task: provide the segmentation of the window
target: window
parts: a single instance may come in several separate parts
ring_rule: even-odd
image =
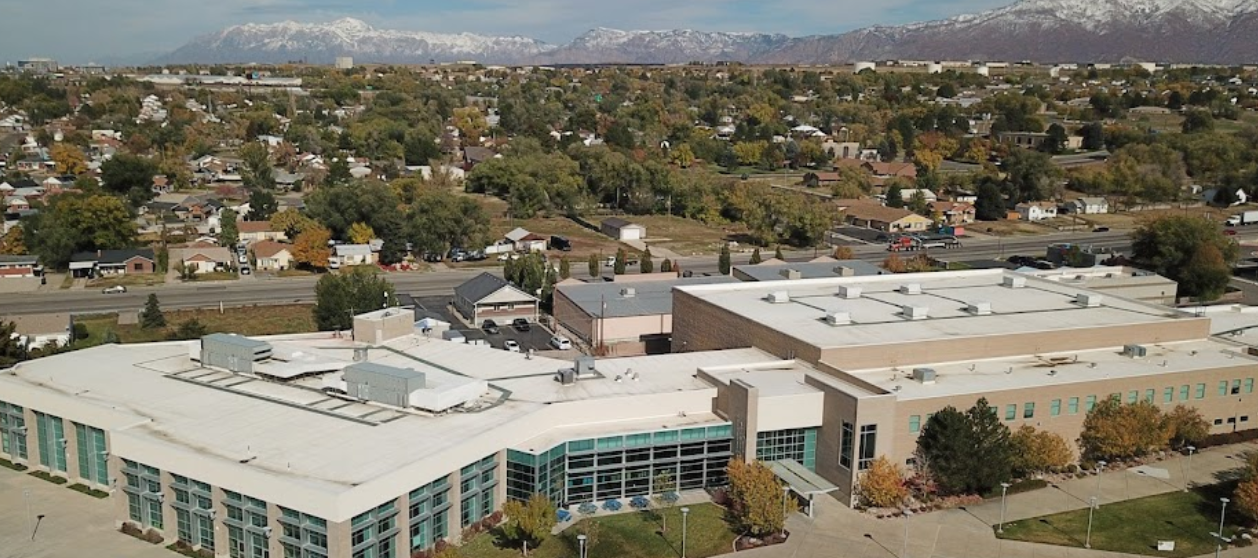
[[[103,430],[75,423],[79,472],[79,476],[83,479],[101,485],[108,485],[108,461]]]
[[[1079,410],[1079,397],[1073,397],[1068,400],[1068,414],[1073,415],[1078,414]]]
[[[1250,394],[1248,393],[1253,393],[1254,383],[1254,378],[1247,378],[1244,382],[1245,393]]]
[[[1097,400],[1097,396],[1091,395],[1086,397],[1085,402],[1085,412],[1089,412],[1095,407]]]
[[[1228,389],[1228,382],[1225,380],[1219,382],[1218,395],[1223,396],[1227,395]]]
[[[877,425],[871,424],[860,426],[860,455],[858,463],[858,470],[867,470],[875,458],[877,433],[876,435]]]
[[[921,415],[911,415],[909,418],[909,433],[917,433],[920,431],[921,423]]]
[[[1029,419],[1034,418],[1035,404],[1034,402],[1028,402],[1024,404],[1023,419]]]
[[[1132,390],[1128,392],[1127,403],[1132,404],[1136,403],[1138,401],[1139,393],[1137,390]]]
[[[1243,423],[1246,422],[1248,422],[1249,418],[1247,415],[1244,415],[1240,417],[1239,421]]]
[[[840,466],[850,469],[852,465],[854,438],[854,429],[852,424],[845,421],[841,423],[840,448],[840,454],[839,458]]]
[[[1221,419],[1215,419],[1212,423],[1216,426],[1221,425],[1223,424],[1223,420]]]
[[[54,471],[67,472],[66,458],[66,443],[63,420],[59,417],[46,414],[36,411],[37,438],[40,464]]]
[[[133,264],[133,271],[140,272],[142,272],[144,268],[143,269],[143,264],[139,262]]]
[[[1060,415],[1061,411],[1061,399],[1055,399],[1050,402],[1050,416],[1055,417]]]
[[[1017,415],[1017,404],[1007,404],[1005,411],[1005,420],[1010,421],[1015,420]]]
[[[1189,399],[1190,387],[1189,385],[1181,385],[1179,392],[1179,401],[1185,401]]]
[[[0,401],[0,453],[4,453],[14,458],[21,459],[28,459],[26,421],[23,407]]]
[[[1146,389],[1145,391],[1144,400],[1149,403],[1153,403],[1155,398],[1156,390],[1154,389]]]
[[[1237,379],[1232,381],[1230,394],[1236,395],[1240,394],[1241,388],[1241,380]]]
[[[1197,383],[1195,391],[1195,399],[1202,399],[1205,397],[1206,387],[1206,383]]]
[[[1165,387],[1163,393],[1163,403],[1170,403],[1174,401],[1174,387]]]

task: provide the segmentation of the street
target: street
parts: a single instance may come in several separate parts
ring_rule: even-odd
[[[286,303],[313,303],[316,277],[262,279],[208,284],[189,284],[173,283],[155,287],[132,287],[124,294],[106,295],[95,289],[74,291],[70,290],[0,294],[0,312],[6,315],[44,313],[99,313],[140,310],[149,293],[158,292],[163,308],[185,308]],[[952,249],[936,249],[925,252],[934,257],[951,261],[1002,259],[1012,255],[1043,256],[1048,243],[1073,242],[1100,248],[1109,248],[1124,253],[1130,251],[1130,239],[1125,232],[1090,233],[1084,232],[967,241],[963,247]],[[487,269],[462,268],[428,273],[392,273],[387,276],[399,293],[421,296],[448,296],[456,286]],[[717,256],[679,258],[682,269],[698,274],[718,272]],[[856,257],[878,264],[889,254],[883,245],[853,246]],[[797,261],[830,254],[827,249],[786,251],[786,258]],[[738,253],[731,258],[734,265],[747,264],[750,253]],[[574,262],[572,268],[575,274],[582,275],[586,267],[580,262]],[[502,268],[486,268],[499,274]]]

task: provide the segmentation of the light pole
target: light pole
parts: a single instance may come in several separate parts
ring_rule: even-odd
[[[1107,464],[1107,462],[1103,460],[1097,462],[1097,480],[1096,493],[1098,500],[1101,494],[1101,479],[1104,469]]]
[[[914,513],[911,510],[903,509],[905,521],[904,528],[904,533],[901,553],[900,558],[907,558],[907,545],[909,534],[909,521]]]
[[[579,544],[579,558],[586,558],[586,546],[587,536],[583,534],[576,536]]]
[[[1224,529],[1224,522],[1227,504],[1231,501],[1228,498],[1224,497],[1220,499],[1222,506],[1220,516],[1219,529],[1217,535],[1218,540],[1216,544],[1215,558],[1219,558],[1221,551],[1221,547],[1224,542],[1230,542],[1230,539],[1225,538],[1223,531]]]
[[[680,509],[682,516],[682,520],[683,524],[681,548],[681,558],[686,558],[687,527],[687,516],[690,511],[688,507],[683,507]]]
[[[787,516],[787,501],[790,489],[790,486],[783,486],[783,490],[782,507],[783,513],[782,536],[785,536],[785,524]]]
[[[1195,446],[1189,445],[1186,449],[1188,450],[1187,469],[1183,476],[1185,476],[1184,483],[1184,492],[1188,491],[1190,486],[1191,464],[1192,457],[1196,450]]]
[[[997,533],[1003,533],[1003,524],[1005,521],[1007,505],[1007,490],[1011,485],[1005,481],[1001,483],[1002,490],[1000,523],[999,521]]]
[[[1085,539],[1085,548],[1090,549],[1090,538],[1092,527],[1094,510],[1097,508],[1098,498],[1095,496],[1089,498],[1089,511],[1087,531]]]

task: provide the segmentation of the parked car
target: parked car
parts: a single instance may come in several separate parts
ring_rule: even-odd
[[[517,318],[512,321],[512,327],[516,330],[522,332],[527,332],[531,330],[531,325],[527,319],[521,318]]]
[[[1111,228],[1103,226],[1098,227],[1094,228],[1092,232],[1097,233],[1109,232]]]
[[[572,349],[572,344],[570,340],[562,336],[555,335],[549,341],[550,346],[558,350],[568,350]]]
[[[247,266],[242,266],[240,269],[240,274],[243,275],[250,275],[251,273],[251,269],[250,267],[246,265]]]
[[[126,287],[121,285],[116,285],[118,286],[107,287],[101,290],[103,294],[119,294],[126,293],[127,291]]]
[[[491,319],[483,321],[481,327],[482,331],[489,335],[496,335],[500,333],[499,327],[495,321]]]
[[[238,262],[241,264],[247,264],[249,261],[246,255],[242,254],[241,253],[238,257]]]
[[[514,340],[509,340],[504,341],[504,349],[508,351],[517,353],[521,352],[520,345]]]
[[[1235,236],[1239,233],[1234,229],[1225,229],[1223,232],[1224,235],[1231,236]]]
[[[549,248],[553,250],[568,251],[572,250],[571,242],[564,237],[555,235],[550,237],[549,244]]]
[[[466,260],[471,261],[482,261],[487,259],[487,256],[483,250],[475,250],[477,251],[468,252],[466,255]]]

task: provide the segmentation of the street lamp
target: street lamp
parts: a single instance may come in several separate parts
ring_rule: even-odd
[[[788,486],[783,486],[783,491],[782,506],[783,514],[782,535],[784,538],[785,534],[785,524],[787,516],[787,500],[790,490],[789,484]]]
[[[1184,491],[1186,492],[1189,490],[1190,482],[1189,478],[1191,474],[1191,463],[1192,457],[1195,452],[1197,448],[1191,445],[1186,448],[1188,451],[1187,470],[1184,475],[1185,476],[1184,483]]]
[[[1097,480],[1096,493],[1098,500],[1101,493],[1101,479],[1104,469],[1108,462],[1101,460],[1096,463],[1097,469]]]
[[[900,558],[907,558],[907,544],[909,533],[909,521],[913,514],[912,510],[904,509],[903,511],[905,519],[903,540]]]
[[[1092,528],[1093,516],[1095,510],[1098,504],[1098,498],[1094,496],[1089,498],[1089,512],[1087,529],[1087,533],[1085,539],[1085,548],[1090,549],[1090,537]]]
[[[576,536],[579,544],[579,558],[586,558],[586,546],[587,536],[583,534]]]
[[[998,525],[998,533],[1003,533],[1003,524],[1005,521],[1007,505],[1006,504],[1007,491],[1011,484],[1003,481],[1001,484],[1002,492],[1000,521]]]
[[[1218,540],[1216,544],[1215,558],[1219,558],[1221,551],[1222,544],[1225,542],[1229,542],[1232,540],[1225,537],[1223,533],[1224,527],[1224,521],[1227,505],[1230,501],[1228,498],[1224,497],[1220,499],[1222,506],[1220,516],[1219,529],[1216,535]]]
[[[687,517],[690,510],[688,507],[682,507],[681,510],[683,526],[681,548],[681,558],[686,558],[687,527]]]

